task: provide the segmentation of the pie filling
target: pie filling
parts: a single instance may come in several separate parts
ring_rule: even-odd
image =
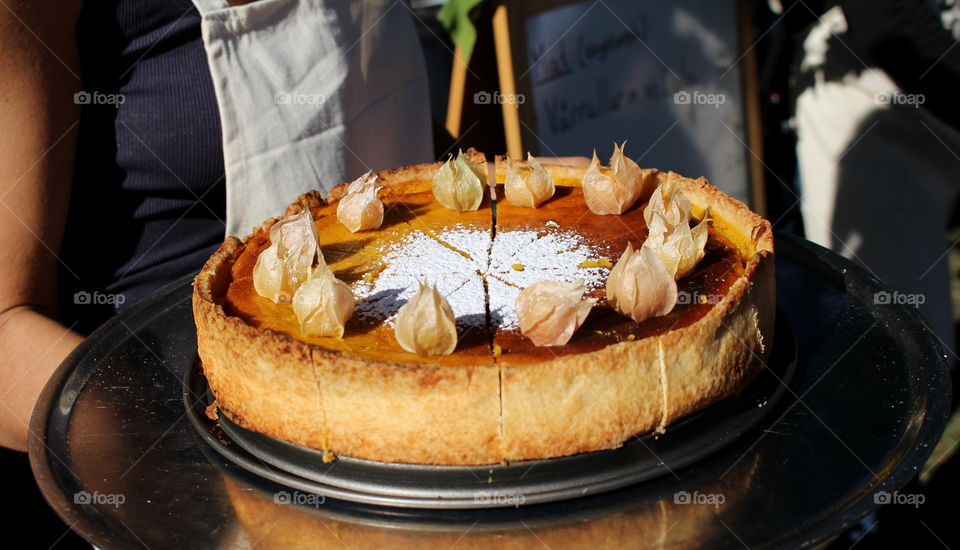
[[[534,363],[565,355],[590,352],[615,343],[656,336],[695,323],[725,296],[731,285],[744,273],[744,261],[736,247],[722,234],[711,227],[705,255],[692,273],[678,281],[680,297],[672,313],[637,323],[613,310],[605,301],[604,285],[608,274],[629,241],[640,245],[648,233],[642,214],[645,203],[639,203],[620,216],[596,216],[587,210],[576,182],[558,181],[556,195],[538,209],[521,208],[489,199],[475,212],[457,213],[435,206],[427,180],[404,191],[393,189],[384,200],[386,214],[379,232],[348,233],[335,218],[336,203],[313,212],[324,257],[338,279],[349,285],[356,298],[356,311],[347,323],[344,338],[304,337],[289,306],[277,305],[255,293],[251,274],[258,255],[271,243],[265,234],[250,240],[233,265],[232,280],[223,303],[225,311],[257,327],[277,331],[319,347],[368,358],[405,362],[462,365]],[[513,304],[520,290],[534,282],[547,280],[569,282],[584,279],[588,296],[599,300],[590,315],[566,346],[537,347],[521,334]],[[455,312],[459,341],[454,355],[423,358],[399,348],[392,331],[397,310],[413,296],[421,280],[435,285]]]

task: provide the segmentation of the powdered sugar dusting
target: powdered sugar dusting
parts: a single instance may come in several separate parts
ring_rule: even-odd
[[[490,231],[466,228],[465,226],[455,226],[442,232],[438,236],[439,239],[460,251],[470,256],[474,261],[477,267],[477,271],[484,272],[488,264],[491,247]]]
[[[610,269],[602,267],[579,267],[586,261],[599,259],[602,255],[579,234],[573,231],[552,229],[549,233],[527,230],[498,232],[493,244],[488,281],[489,304],[492,323],[502,329],[509,329],[518,327],[514,304],[520,291],[533,283],[541,281],[553,281],[570,282],[583,279],[588,289],[603,287]]]
[[[355,314],[392,326],[398,309],[413,297],[421,280],[434,285],[450,304],[459,325],[482,326],[486,323],[485,298],[480,269],[486,267],[446,246],[422,232],[416,230],[401,241],[381,250],[383,268],[373,281],[359,280],[351,287],[357,299]],[[485,242],[488,249],[490,240],[488,235]]]
[[[604,284],[609,269],[602,267],[580,267],[586,260],[596,260],[604,256],[576,232],[550,227],[549,231],[500,231],[492,242],[488,231],[461,226],[452,226],[432,237],[417,230],[402,240],[381,250],[384,268],[369,281],[362,279],[351,285],[357,300],[356,313],[392,327],[398,309],[414,295],[419,281],[424,280],[436,285],[439,291],[450,303],[459,326],[484,326],[486,322],[486,301],[488,297],[492,325],[505,329],[516,328],[518,324],[514,309],[514,302],[521,289],[534,282],[548,280],[569,282],[584,278],[588,288],[598,288]],[[484,289],[484,277],[487,281],[486,293]]]

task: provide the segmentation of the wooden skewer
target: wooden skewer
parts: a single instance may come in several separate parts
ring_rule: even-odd
[[[513,159],[523,159],[523,154],[516,86],[514,75],[506,6],[501,2],[495,9],[493,20],[493,30],[501,97],[500,100],[508,155]]]
[[[462,117],[466,78],[468,69],[463,57],[460,46],[456,46],[454,52],[452,69],[445,126],[447,131],[455,138],[459,138]]]

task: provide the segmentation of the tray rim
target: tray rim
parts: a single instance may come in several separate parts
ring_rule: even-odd
[[[926,374],[930,386],[941,389],[940,400],[933,391],[927,394],[927,406],[912,445],[897,464],[879,484],[861,487],[859,498],[848,498],[849,506],[837,515],[823,514],[803,528],[806,535],[804,547],[825,542],[837,533],[850,527],[882,505],[866,496],[880,490],[894,491],[905,486],[918,473],[919,469],[931,454],[949,419],[952,388],[951,377],[943,347],[917,309],[899,305],[895,310],[906,317],[899,323],[920,325],[924,330],[916,331],[917,336],[936,352],[921,355],[922,367],[913,370]],[[866,303],[866,296],[850,288],[863,281],[873,291],[890,291],[891,287],[851,261],[817,244],[792,234],[775,232],[775,250],[800,266],[813,270],[834,283],[839,288]],[[798,536],[799,532],[790,536],[782,535],[757,548],[779,548]]]

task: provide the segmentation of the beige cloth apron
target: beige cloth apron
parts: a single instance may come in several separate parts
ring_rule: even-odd
[[[401,0],[257,0],[244,6],[228,7],[226,0],[193,0],[202,17],[202,36],[214,84],[221,121],[227,192],[227,235],[244,235],[268,218],[279,215],[294,198],[310,189],[319,189],[323,195],[339,183],[351,180],[368,171],[433,160],[433,154],[426,72],[411,12]]]

